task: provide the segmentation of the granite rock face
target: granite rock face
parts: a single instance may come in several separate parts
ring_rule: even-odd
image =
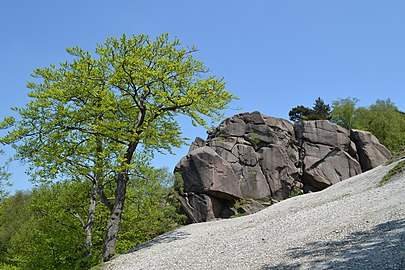
[[[351,130],[350,139],[355,143],[357,148],[361,167],[363,171],[369,170],[381,164],[386,162],[390,157],[391,159],[391,154],[389,150],[383,145],[379,143],[378,139],[372,134],[370,132],[358,130]]]
[[[175,169],[176,179],[182,182],[179,201],[190,222],[203,222],[231,216],[241,209],[247,213],[258,211],[272,203],[288,198],[293,192],[297,193],[320,190],[384,163],[391,154],[371,133],[354,130],[350,131],[326,120],[306,121],[293,125],[287,120],[266,116],[258,112],[239,114],[225,120],[217,127],[209,132],[206,140],[198,138],[193,142],[187,155],[179,161]],[[240,205],[240,201],[248,201],[249,205]]]
[[[302,159],[302,166],[303,174],[302,181],[304,185],[309,185],[308,190],[321,190],[331,185],[361,173],[361,167],[358,161],[357,152],[354,145],[350,139],[350,132],[346,129],[330,122],[326,120],[316,120],[314,121],[305,121],[298,123],[295,127],[296,137],[299,142]]]
[[[209,195],[214,195],[220,198],[233,199],[242,198],[243,196],[241,192],[240,184],[237,177],[229,163],[218,155],[211,147],[203,146],[192,151],[184,158],[180,162],[177,166],[182,173],[183,179],[187,179],[184,183],[184,189],[188,192],[192,192],[197,194],[201,194],[205,193]]]

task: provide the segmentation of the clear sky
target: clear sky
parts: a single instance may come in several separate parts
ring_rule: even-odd
[[[240,112],[257,110],[267,115],[288,119],[288,110],[297,105],[312,106],[315,99],[320,96],[327,104],[338,98],[355,97],[360,99],[360,106],[369,106],[378,99],[391,98],[401,110],[405,112],[405,1],[399,0],[382,1],[370,0],[257,0],[245,1],[239,0],[205,1],[179,0],[150,0],[146,1],[134,0],[72,0],[66,1],[44,0],[1,0],[0,5],[1,58],[0,63],[0,117],[11,115],[10,107],[21,107],[28,102],[26,84],[33,69],[67,60],[66,47],[77,45],[92,52],[97,43],[102,43],[107,37],[145,33],[153,37],[167,31],[172,37],[177,36],[185,46],[196,45],[200,51],[194,56],[203,61],[213,74],[224,78],[227,83],[227,89],[241,99],[231,104],[231,108],[225,112],[228,117]],[[9,169],[13,175],[14,189],[25,189],[30,187],[24,172],[25,167],[13,163]],[[177,150],[175,156],[159,156],[154,160],[155,166],[173,168],[179,159],[187,153],[188,146]],[[205,130],[192,127],[190,122],[181,120],[185,136],[192,138],[199,136],[205,138]],[[13,153],[6,149],[8,155]]]

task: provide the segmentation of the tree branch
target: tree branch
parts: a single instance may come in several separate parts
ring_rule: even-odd
[[[97,193],[99,194],[101,202],[111,211],[112,211],[114,206],[113,204],[107,196],[106,196],[102,186],[98,182],[97,187]]]
[[[86,224],[84,221],[77,212],[75,212],[71,211],[68,207],[66,210],[66,212],[67,212],[79,220],[83,228],[85,228]]]

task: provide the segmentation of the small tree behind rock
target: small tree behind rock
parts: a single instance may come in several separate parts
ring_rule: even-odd
[[[311,108],[306,107],[302,105],[297,106],[293,108],[289,111],[289,116],[290,120],[296,123],[302,120],[330,120],[331,118],[331,114],[330,116],[331,111],[330,106],[323,101],[319,96],[315,101],[314,106]]]

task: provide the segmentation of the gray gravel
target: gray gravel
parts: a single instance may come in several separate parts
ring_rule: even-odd
[[[404,172],[382,187],[378,186],[379,181],[395,164],[380,167],[339,183],[321,192],[307,194],[286,200],[253,215],[232,219],[189,225],[158,237],[137,251],[120,256],[105,265],[103,269],[196,269],[257,269],[261,270],[284,269],[405,269],[405,176]]]

